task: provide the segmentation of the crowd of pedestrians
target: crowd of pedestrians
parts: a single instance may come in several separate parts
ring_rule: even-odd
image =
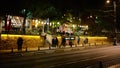
[[[51,36],[51,40],[50,38],[48,38],[47,39],[47,34],[43,36],[43,46],[45,46],[48,41],[50,47],[61,48],[65,48],[67,44],[68,45],[69,45],[71,48],[74,44],[75,46],[80,45],[81,40],[80,36],[73,37],[69,37],[69,39],[65,39],[68,38],[64,35],[61,36],[61,41],[59,41],[60,39],[58,41],[58,37],[54,35],[55,36]],[[18,51],[21,52],[22,51],[22,47],[23,41],[22,37],[20,37],[17,39]],[[86,37],[83,41],[83,42],[85,46],[88,42],[88,38]],[[48,37],[50,36],[51,35],[48,36]],[[51,41],[51,42],[50,43],[50,41]],[[76,43],[75,44],[75,42],[76,42]]]
[[[69,37],[69,39],[66,39],[68,38],[64,35],[62,36],[61,37],[61,42],[59,41],[58,40],[57,36],[54,36],[52,39],[52,47],[63,48],[65,48],[67,44],[68,45],[71,47],[74,45],[77,46],[81,44],[86,45],[88,43],[88,39],[89,38],[85,37],[82,44],[80,36],[74,37]],[[59,45],[59,43],[60,43],[60,44]]]
[[[61,39],[58,39],[58,37],[54,35],[55,36],[51,35],[48,35],[48,37],[46,33],[43,37],[43,46],[45,46],[47,42],[48,44],[49,42],[49,47],[61,48],[65,48],[67,44],[68,45],[69,45],[71,48],[74,44],[76,47],[80,45],[85,46],[86,46],[87,43],[88,45],[88,41],[89,41],[87,37],[82,38],[79,36],[72,36],[74,37],[71,36],[61,35]],[[18,37],[17,41],[17,45],[18,49],[17,47],[19,53],[20,52],[22,51],[23,39],[22,37]],[[117,44],[117,38],[115,37],[113,41],[113,45],[116,46]],[[68,38],[69,36],[69,40]],[[74,38],[74,39],[73,40],[73,38]]]
[[[58,37],[54,35],[55,36],[51,35],[48,35],[47,37],[47,34],[43,36],[43,46],[47,45],[46,44],[46,43],[50,43],[49,44],[50,49],[51,47],[60,48],[65,48],[67,44],[68,45],[69,45],[71,48],[74,44],[76,47],[80,45],[85,46],[86,46],[87,43],[88,45],[88,41],[89,41],[87,37],[82,38],[79,36],[72,36],[74,37],[68,36],[62,35],[60,40],[60,37],[58,40]],[[17,41],[17,45],[18,49],[17,47],[19,53],[20,52],[22,51],[23,39],[22,37],[18,37]],[[117,41],[116,36],[113,41],[113,45],[116,46],[117,45]],[[67,38],[69,37],[69,39]],[[50,40],[50,38],[51,38],[51,39]],[[73,40],[73,38],[74,38],[74,39]]]

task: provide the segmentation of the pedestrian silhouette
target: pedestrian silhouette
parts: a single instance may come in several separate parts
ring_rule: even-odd
[[[84,40],[84,41],[85,46],[88,42],[88,40],[87,36]]]
[[[69,42],[70,47],[72,47],[72,41],[71,36]]]
[[[47,37],[46,33],[43,37],[44,40],[43,45],[44,46],[45,46]]]
[[[44,40],[46,40],[46,36],[47,36],[45,33]]]
[[[78,39],[77,42],[79,46],[80,43],[80,37],[78,35]]]
[[[52,47],[56,47],[56,38],[54,36],[52,39]]]
[[[116,46],[117,44],[117,39],[118,38],[114,37],[113,45]]]
[[[19,52],[22,51],[22,47],[23,41],[22,37],[19,37],[17,40],[18,50]]]
[[[66,44],[66,41],[65,36],[62,36],[62,44],[65,48]]]
[[[56,46],[58,47],[58,39],[59,38],[55,37]]]

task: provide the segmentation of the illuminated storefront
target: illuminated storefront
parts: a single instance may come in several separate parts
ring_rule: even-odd
[[[73,34],[77,32],[79,32],[81,34],[85,34],[83,33],[89,29],[88,26],[89,25],[83,25],[71,24],[64,24],[62,25],[61,25],[59,30],[61,34],[62,33],[65,32],[66,33]]]
[[[6,17],[2,22],[2,33],[6,33],[7,31],[7,34],[9,30],[9,33],[14,33],[12,34],[17,33],[18,33],[22,31],[23,26],[23,22],[24,18],[23,17],[13,16],[7,15]],[[39,30],[42,29],[42,23],[43,25],[45,21],[44,20],[36,19],[26,19],[25,25],[25,29],[27,34],[39,34]]]
[[[84,31],[88,30],[88,26],[86,25],[80,25],[68,23],[66,24],[67,23],[62,24],[59,22],[51,22],[53,21],[49,22],[49,19],[44,20],[40,19],[26,19],[25,26],[26,34],[35,35],[39,35],[42,33],[40,32],[45,32],[49,31],[50,32],[54,31],[55,33],[54,29],[55,29],[57,33],[59,31],[61,33],[65,32],[66,33],[71,33],[72,34],[76,32],[80,32],[79,31],[83,33]],[[23,22],[24,18],[22,17],[16,16],[12,16],[8,15],[7,14],[6,19],[5,18],[2,22],[2,33],[8,33],[17,34],[22,33],[23,26]]]
[[[23,22],[24,17],[23,19],[23,17],[13,16],[7,15],[6,17],[2,22],[2,31],[9,31],[7,30],[12,31],[21,31]],[[25,27],[28,28],[29,28],[30,22],[31,21],[27,20],[26,21]]]

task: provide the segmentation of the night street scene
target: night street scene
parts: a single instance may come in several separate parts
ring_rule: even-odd
[[[120,68],[120,0],[1,0],[0,5],[0,68]]]

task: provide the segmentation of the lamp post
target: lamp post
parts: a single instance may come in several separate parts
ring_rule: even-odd
[[[115,34],[114,41],[114,45],[117,45],[117,34],[116,21],[116,11],[117,5],[116,4],[116,0],[113,0],[113,6],[114,16],[113,14],[114,18],[114,30]],[[110,0],[107,0],[106,3],[110,3]]]
[[[116,1],[115,0],[113,1],[114,11],[114,17],[115,29],[115,33],[117,33],[116,24],[116,9],[117,5],[116,7]]]
[[[0,18],[0,47],[2,43],[1,44],[1,40],[2,28],[2,23]]]
[[[112,45],[117,45],[117,34],[116,21],[116,10],[117,4],[116,6],[116,1],[115,0],[113,1],[114,13],[114,27],[115,31],[114,44]]]

